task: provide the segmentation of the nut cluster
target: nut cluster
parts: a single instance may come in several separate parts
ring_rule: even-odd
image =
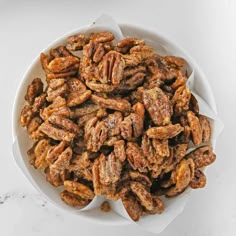
[[[201,168],[210,164],[215,160],[215,155],[210,145],[211,127],[207,118],[199,113],[198,102],[186,84],[188,79],[185,60],[174,56],[161,56],[155,53],[153,48],[145,44],[144,40],[135,38],[127,38],[115,44],[113,34],[109,32],[98,32],[87,36],[82,34],[75,35],[68,37],[66,45],[51,49],[48,54],[41,54],[41,62],[46,78],[46,88],[40,78],[35,78],[28,87],[25,97],[27,103],[22,110],[20,121],[22,126],[27,128],[28,135],[36,142],[28,152],[30,162],[35,168],[45,171],[47,181],[56,187],[64,185],[64,190],[61,194],[61,199],[70,206],[85,206],[97,195],[104,195],[108,199],[116,200],[121,198],[126,209],[131,218],[136,222],[142,215],[160,213],[165,209],[160,196],[172,197],[181,193],[189,186],[193,188],[203,188],[206,183],[206,178]],[[190,144],[196,149],[187,154]]]

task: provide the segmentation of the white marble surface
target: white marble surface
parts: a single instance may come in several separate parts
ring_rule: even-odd
[[[236,33],[230,33],[230,29],[234,29],[236,5],[234,1],[201,0],[197,1],[186,0],[172,1],[127,1],[123,0],[115,1],[94,1],[90,0],[82,1],[32,1],[28,0],[18,1],[0,1],[0,78],[1,86],[0,101],[1,106],[0,139],[1,146],[0,169],[0,236],[22,235],[26,236],[43,235],[96,235],[143,235],[144,232],[132,225],[124,226],[105,226],[92,224],[87,220],[75,215],[66,215],[43,199],[22,174],[14,162],[11,151],[12,142],[11,129],[11,115],[13,102],[17,87],[24,72],[34,57],[48,44],[62,34],[72,29],[91,22],[102,13],[107,13],[111,15],[119,22],[126,22],[152,26],[183,47],[194,57],[207,76],[213,89],[220,116],[225,124],[225,129],[218,142],[216,150],[218,157],[216,163],[207,170],[208,184],[206,189],[195,191],[192,195],[184,211],[160,236],[175,235],[199,235],[208,236],[223,235],[232,236],[236,235],[236,173],[235,169],[236,163],[235,153],[233,149],[236,138],[235,111],[236,98],[235,93],[236,79],[232,77],[236,62],[232,55],[235,48]]]

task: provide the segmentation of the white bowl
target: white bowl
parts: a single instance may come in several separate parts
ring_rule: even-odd
[[[33,61],[25,73],[22,79],[16,95],[13,112],[13,151],[16,162],[20,168],[33,185],[42,195],[56,206],[68,212],[72,212],[93,221],[93,222],[110,225],[115,225],[128,224],[129,221],[115,213],[111,212],[105,214],[96,209],[80,212],[68,206],[61,201],[59,194],[60,190],[51,186],[45,179],[45,175],[32,167],[28,162],[27,150],[32,146],[32,142],[28,136],[26,131],[21,127],[19,119],[21,111],[25,103],[24,98],[28,84],[36,77],[44,78],[44,72],[41,66],[39,56],[33,60]],[[196,63],[185,51],[163,36],[158,33],[156,29],[149,29],[145,26],[141,27],[128,24],[121,24],[119,25],[125,37],[136,37],[145,39],[147,43],[154,47],[169,44],[169,55],[173,51],[175,55],[185,58],[191,64],[194,69],[195,77],[194,87],[196,92],[204,99],[212,110],[216,113],[216,104],[210,87],[206,78]],[[72,31],[60,37],[46,48],[43,52],[47,53],[50,48],[65,44],[67,37],[74,34],[86,32],[89,26],[86,26]],[[181,212],[178,212],[177,216]]]

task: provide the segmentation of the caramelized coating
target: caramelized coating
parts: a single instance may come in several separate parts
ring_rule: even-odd
[[[216,157],[210,144],[212,129],[210,121],[207,117],[199,113],[198,101],[188,86],[188,79],[187,62],[182,58],[170,55],[166,56],[158,55],[153,48],[145,44],[144,39],[134,38],[125,38],[117,43],[114,36],[111,32],[105,31],[88,34],[78,34],[70,36],[64,44],[50,49],[47,54],[41,53],[40,58],[41,64],[45,74],[44,78],[34,78],[28,87],[25,96],[26,101],[20,115],[20,124],[25,127],[29,136],[34,140],[34,144],[27,153],[29,157],[29,163],[37,169],[43,170],[46,176],[46,180],[54,186],[62,188],[60,196],[63,202],[72,207],[82,207],[88,205],[96,195],[102,195],[107,199],[116,200],[121,199],[126,210],[132,220],[137,221],[142,216],[148,214],[161,214],[164,210],[164,204],[160,196],[173,197],[179,195],[187,188],[203,188],[206,184],[206,177],[201,168],[214,162]],[[100,208],[106,212],[110,210],[109,204],[105,201]],[[189,152],[189,147],[194,150]]]

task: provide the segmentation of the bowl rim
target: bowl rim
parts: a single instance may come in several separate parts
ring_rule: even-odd
[[[141,24],[137,25],[136,24],[122,23],[117,22],[121,29],[126,28],[131,28],[136,29],[139,31],[143,31],[148,34],[152,34],[172,45],[184,54],[191,62],[195,70],[204,81],[204,85],[205,85],[210,99],[207,102],[215,113],[217,114],[217,110],[215,101],[213,93],[210,85],[205,75],[202,70],[193,58],[189,54],[187,51],[173,41],[166,37],[163,32],[161,32],[153,27]],[[21,92],[24,87],[24,83],[28,76],[31,70],[39,60],[40,51],[39,54],[35,57],[27,68],[22,76],[17,88],[16,93],[14,100],[12,112],[12,125],[11,123],[12,131],[12,139],[14,144],[17,133],[17,127],[19,126],[18,122],[17,111],[18,111],[17,102],[21,97]],[[106,221],[102,222],[88,216],[82,210],[81,214],[76,214],[76,211],[69,211],[75,215],[87,219],[97,224],[110,225],[127,225],[131,223],[131,222],[124,218],[118,215],[120,219],[113,221]],[[46,52],[56,44],[71,35],[87,30],[90,24],[85,25],[66,32],[64,34],[60,35],[53,41],[46,46],[41,52]],[[31,183],[33,187],[37,189],[37,191],[57,208],[65,212],[69,212],[52,202],[50,198],[38,188]],[[24,164],[24,168],[27,173],[22,170],[24,175],[30,174],[28,171],[26,166]],[[20,155],[21,159],[23,160],[21,153]],[[176,216],[177,218],[181,212]],[[27,176],[25,177],[29,180]]]

